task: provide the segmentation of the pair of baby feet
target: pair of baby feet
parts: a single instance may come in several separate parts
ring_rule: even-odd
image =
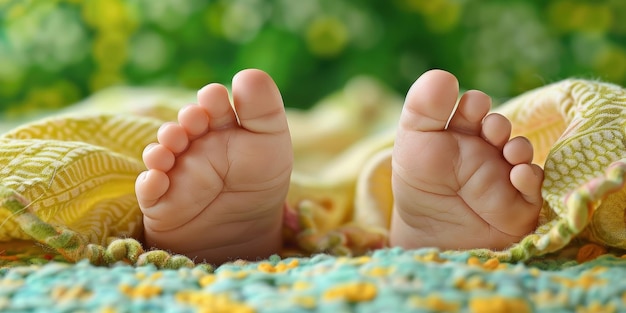
[[[289,185],[293,160],[290,135],[282,99],[277,87],[267,74],[258,70],[243,70],[232,79],[232,104],[227,89],[221,84],[210,84],[198,91],[198,103],[179,110],[178,123],[165,123],[157,133],[158,142],[147,146],[142,157],[148,170],[139,175],[136,184],[136,195],[144,217],[144,240],[147,245],[183,254],[200,261],[218,264],[238,258],[251,259],[264,258],[279,251],[281,244],[283,206]],[[544,174],[539,166],[532,164],[533,150],[531,143],[523,137],[510,138],[511,124],[503,115],[489,114],[491,99],[481,91],[468,91],[457,101],[459,93],[458,81],[452,74],[438,69],[423,74],[413,85],[407,95],[399,123],[392,159],[392,183],[395,204],[390,231],[390,245],[407,248],[436,247],[443,249],[487,248],[500,249],[516,242],[535,228],[542,203],[540,188]]]

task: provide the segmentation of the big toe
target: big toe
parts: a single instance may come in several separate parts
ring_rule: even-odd
[[[459,92],[459,83],[455,76],[445,71],[439,70],[431,70],[421,75],[411,87],[407,94],[400,120],[400,126],[404,129],[418,131],[439,131],[445,129],[456,104]]]
[[[250,69],[239,72],[234,78],[232,86],[233,92],[233,102],[237,116],[242,127],[247,130],[258,133],[282,133],[288,131],[287,121],[284,107],[281,95],[276,85],[269,75],[262,71],[254,69]]]

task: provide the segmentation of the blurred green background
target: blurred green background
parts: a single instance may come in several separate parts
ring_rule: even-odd
[[[626,0],[567,1],[513,0],[359,0],[65,0],[0,0],[0,109],[9,115],[37,108],[52,109],[70,104],[106,87],[116,85],[154,85],[198,88],[209,82],[229,83],[235,71],[249,67],[261,68],[272,75],[281,89],[286,105],[294,107],[308,107],[324,96],[341,87],[351,77],[362,74],[375,76],[399,93],[404,93],[417,76],[429,68],[442,68],[457,74],[463,88],[479,88],[501,101],[529,89],[568,77],[592,78],[626,85]]]

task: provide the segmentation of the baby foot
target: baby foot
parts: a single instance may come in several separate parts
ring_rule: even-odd
[[[468,91],[461,98],[451,119],[459,91],[458,82],[452,74],[436,69],[422,75],[409,90],[400,120],[392,161],[392,183],[395,202],[390,235],[391,244],[407,248],[436,247],[443,249],[462,249],[479,248],[502,249],[516,242],[535,229],[542,202],[541,191],[543,172],[539,166],[532,164],[533,150],[531,143],[523,137],[510,138],[511,124],[503,115],[487,114],[492,102],[487,95],[479,91]]]
[[[142,157],[148,170],[139,175],[136,184],[136,195],[144,217],[144,240],[148,246],[183,254],[195,259],[216,264],[239,258],[252,260],[267,257],[281,249],[283,207],[288,188],[293,161],[290,135],[281,96],[275,84],[267,74],[258,70],[244,70],[233,78],[233,105],[231,106],[227,89],[219,84],[209,84],[198,92],[198,103],[179,110],[178,123],[165,123],[157,133],[158,142],[147,146]]]

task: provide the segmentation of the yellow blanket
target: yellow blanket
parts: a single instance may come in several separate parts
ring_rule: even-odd
[[[147,144],[156,140],[156,130],[165,121],[175,119],[178,106],[193,101],[194,92],[175,90],[112,89],[96,95],[66,112],[23,124],[8,131],[0,139],[0,242],[26,241],[37,242],[61,254],[70,261],[88,259],[95,264],[109,264],[120,260],[133,264],[154,263],[162,267],[192,266],[191,260],[162,251],[144,251],[141,245],[142,219],[134,194],[134,179],[144,168],[140,155]],[[285,254],[326,252],[344,255],[358,255],[387,245],[387,231],[392,203],[390,180],[390,149],[393,145],[394,129],[401,107],[401,98],[368,78],[358,78],[308,111],[289,111],[288,116],[293,138],[296,162],[288,197],[284,224],[286,247]],[[624,136],[626,132],[626,90],[614,85],[582,80],[565,80],[524,94],[498,107],[497,111],[507,116],[513,122],[513,135],[525,135],[535,146],[535,162],[544,165],[545,177],[543,188],[544,204],[537,231],[505,251],[473,250],[473,254],[508,261],[523,260],[561,250],[571,243],[592,242],[608,248],[626,249],[626,196],[623,180],[626,167]]]

